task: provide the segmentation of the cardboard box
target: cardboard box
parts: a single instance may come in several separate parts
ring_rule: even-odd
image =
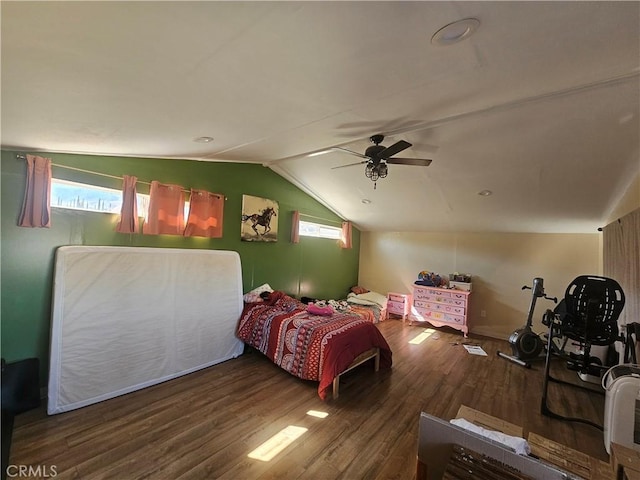
[[[534,433],[529,433],[528,440],[532,454],[544,461],[557,466],[569,472],[588,480],[615,480],[613,468],[610,464],[589,456],[588,455],[553,441]]]
[[[588,480],[611,480],[615,479],[613,467],[608,463],[591,457],[587,455],[534,433],[530,433],[527,440],[534,456],[551,465]],[[473,409],[462,404],[457,413],[456,418],[462,418],[482,428],[501,432],[507,435],[524,438],[522,427]],[[638,467],[640,470],[640,458],[638,458]]]
[[[640,452],[634,450],[622,445],[612,442],[611,445],[611,459],[613,466],[614,478],[625,478],[629,480],[640,480]]]
[[[517,425],[513,424],[463,405],[462,404],[457,413],[456,418],[462,418],[480,427],[490,430],[498,431],[507,435],[524,438],[523,435],[523,428]]]
[[[418,450],[415,480],[441,480],[446,472],[455,445],[497,461],[508,469],[513,469],[526,475],[530,478],[538,480],[559,480],[576,479],[572,475],[568,477],[566,473],[554,466],[529,456],[519,455],[500,443],[466,430],[447,421],[432,416],[422,412],[420,416],[418,434]],[[487,423],[489,419],[496,418],[478,412],[476,419],[481,419]],[[466,415],[474,411],[469,409],[462,412]]]

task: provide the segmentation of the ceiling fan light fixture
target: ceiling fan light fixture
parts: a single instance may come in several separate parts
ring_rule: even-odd
[[[378,168],[372,163],[368,163],[365,168],[365,176],[371,180],[375,182],[376,181],[380,178],[380,173]]]
[[[435,46],[446,46],[454,44],[463,40],[469,37],[476,31],[480,24],[479,20],[475,18],[466,18],[446,25],[438,30],[431,38],[431,44]]]
[[[367,163],[365,167],[365,175],[367,178],[371,178],[373,174],[373,164],[371,163]]]
[[[384,178],[387,176],[388,172],[388,168],[386,163],[380,163],[378,167],[378,171],[379,175],[380,178]]]

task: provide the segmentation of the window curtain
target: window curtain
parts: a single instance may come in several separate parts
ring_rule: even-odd
[[[299,236],[300,212],[295,209],[292,213],[292,217],[291,238],[291,243],[297,244],[300,241]]]
[[[24,198],[22,207],[18,222],[18,225],[22,227],[42,227],[49,228],[51,225],[50,216],[51,218],[50,202],[51,190],[51,159],[30,155],[26,155],[27,172]]]
[[[116,232],[121,233],[137,233],[139,225],[138,222],[137,201],[136,188],[137,177],[133,176],[123,175],[123,198],[120,219],[116,226]]]
[[[222,238],[224,199],[222,195],[212,193],[202,190],[191,189],[189,212],[187,223],[183,236],[194,236],[214,238]]]
[[[619,325],[624,325],[632,323],[640,323],[640,208],[603,228],[603,276],[615,279],[621,286],[625,294],[625,304],[618,321]]]
[[[346,221],[342,223],[341,247],[345,249],[352,249],[352,226],[351,222]]]
[[[152,181],[151,185],[148,216],[143,226],[143,234],[163,234],[182,235],[184,230],[184,195],[181,185],[162,184],[156,181]]]

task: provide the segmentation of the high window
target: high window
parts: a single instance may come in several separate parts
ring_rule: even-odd
[[[340,240],[342,233],[342,228],[336,227],[310,222],[304,221],[299,221],[299,235],[304,236],[334,239]]]

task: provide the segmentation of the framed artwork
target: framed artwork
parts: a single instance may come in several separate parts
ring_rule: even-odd
[[[276,242],[278,230],[278,203],[273,200],[247,195],[243,195],[241,230],[241,240],[252,242]]]

